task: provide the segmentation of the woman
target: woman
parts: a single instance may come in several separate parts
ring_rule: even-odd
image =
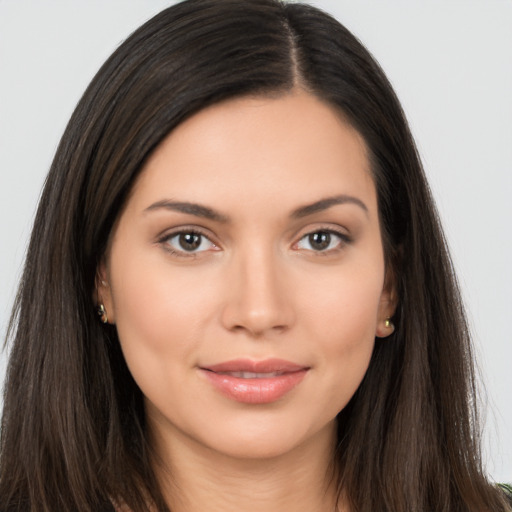
[[[60,144],[40,202],[15,311],[2,428],[0,498],[8,510],[183,510],[506,511],[504,494],[487,482],[480,467],[471,354],[464,315],[446,248],[417,154],[398,102],[382,71],[356,39],[332,18],[310,7],[267,0],[189,0],[160,13],[128,38],[100,70],[77,107]]]

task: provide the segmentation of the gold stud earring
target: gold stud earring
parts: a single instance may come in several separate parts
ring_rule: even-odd
[[[101,322],[105,324],[108,323],[108,317],[104,306],[101,302],[97,307],[97,314],[99,315],[100,319]]]
[[[394,332],[395,327],[393,323],[390,318],[387,318],[384,323],[384,324],[386,328],[391,330],[391,333]]]

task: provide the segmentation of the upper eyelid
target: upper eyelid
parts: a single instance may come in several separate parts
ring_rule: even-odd
[[[161,246],[165,251],[170,253],[176,257],[180,257],[192,259],[199,257],[203,253],[208,252],[211,248],[199,251],[189,251],[175,247],[170,242],[170,240],[182,234],[191,233],[201,236],[207,239],[208,241],[213,247],[215,251],[220,249],[219,245],[208,236],[200,230],[192,228],[186,229],[176,229],[173,231],[169,231],[165,232],[157,239],[156,243]]]
[[[295,244],[299,243],[301,241],[305,238],[313,234],[317,233],[321,233],[321,232],[336,236],[337,237],[344,243],[348,243],[352,240],[350,236],[348,235],[335,230],[329,229],[331,230],[323,229],[317,229],[319,230],[314,230],[306,233],[299,237],[297,241]]]
[[[328,226],[324,224],[312,229],[301,230],[301,234],[296,236],[292,245],[292,248],[297,248],[293,250],[300,250],[298,246],[302,240],[315,233],[322,232],[327,232],[339,238],[339,241],[336,248],[320,251],[313,251],[317,255],[323,255],[325,256],[334,252],[353,242],[354,240],[353,236],[347,232],[348,230],[339,226],[337,227]]]
[[[215,237],[213,235],[210,231],[200,227],[190,225],[192,226],[182,226],[174,228],[171,228],[164,230],[156,237],[159,242],[173,237],[180,234],[187,233],[192,233],[197,234],[203,236],[209,240],[216,245],[218,244],[214,240]]]
[[[344,239],[352,239],[352,235],[350,233],[348,229],[341,226],[327,223],[320,223],[319,225],[312,227],[306,227],[298,230],[294,236],[294,239],[298,241],[308,235],[322,231],[332,233],[339,236]]]

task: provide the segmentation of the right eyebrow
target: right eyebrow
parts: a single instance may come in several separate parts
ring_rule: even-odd
[[[163,199],[152,204],[143,211],[148,212],[162,209],[174,211],[196,216],[223,223],[229,223],[229,218],[225,215],[220,213],[209,207],[196,203],[188,202],[174,201]]]

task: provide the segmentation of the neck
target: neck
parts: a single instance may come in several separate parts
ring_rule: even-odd
[[[284,510],[299,512],[321,511],[334,512],[346,510],[336,504],[337,483],[331,461],[335,439],[335,425],[330,426],[290,452],[267,458],[235,458],[198,445],[187,436],[173,436],[172,440],[160,438],[156,432],[152,433],[154,448],[161,458],[155,467],[166,500],[173,512],[202,512],[209,510],[228,512],[237,512],[242,509],[246,512],[280,512]]]

